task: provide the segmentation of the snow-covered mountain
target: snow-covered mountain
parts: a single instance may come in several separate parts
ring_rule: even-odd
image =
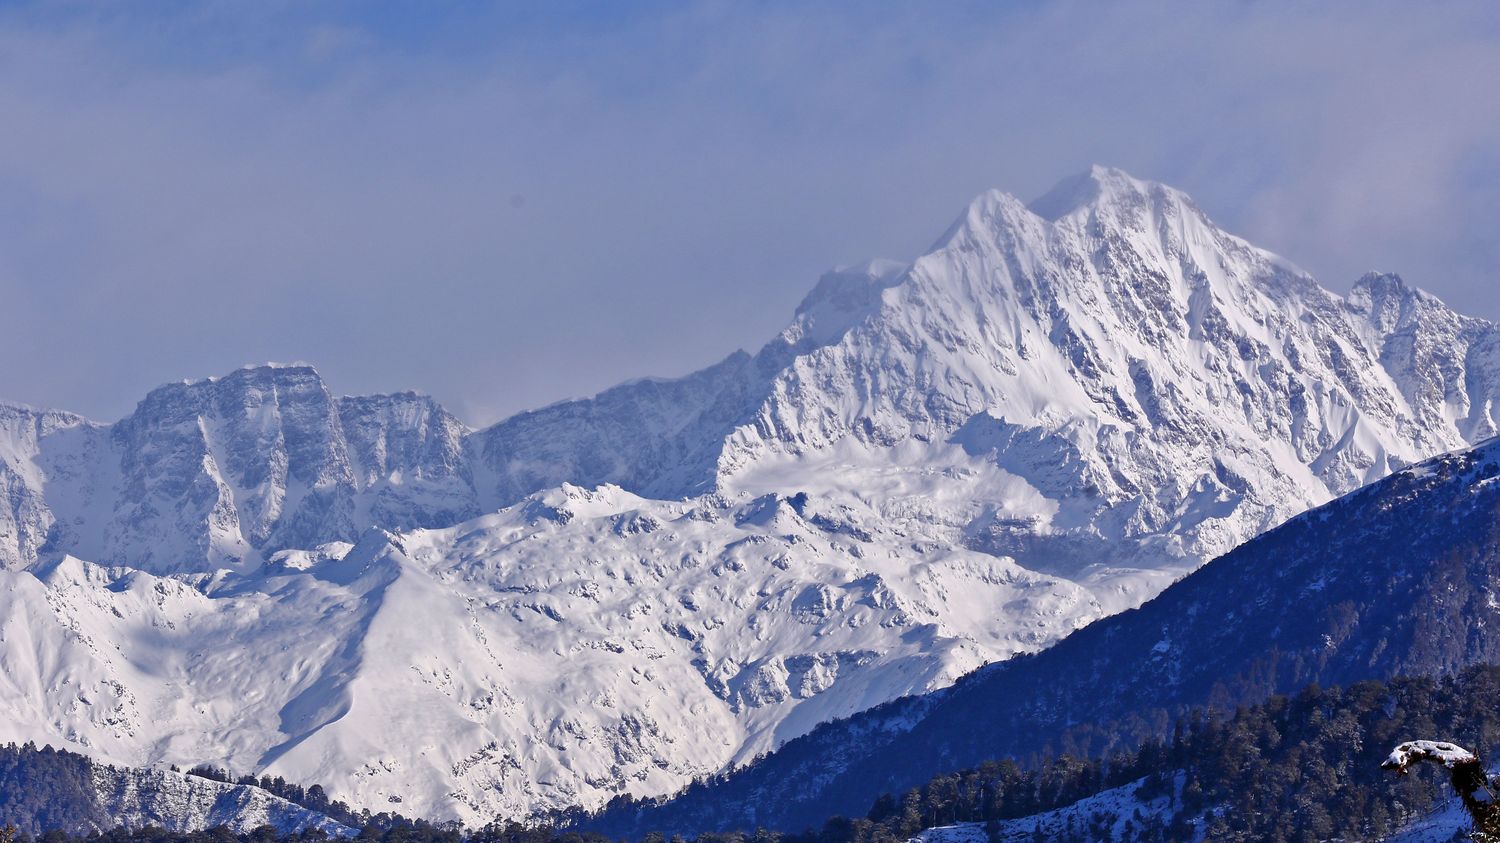
[[[210,763],[329,785],[334,795],[371,808],[479,820],[574,804],[597,805],[617,792],[659,793],[773,747],[828,719],[947,684],[982,663],[1041,648],[1093,619],[1140,603],[1189,570],[1292,515],[1419,459],[1496,433],[1500,333],[1390,276],[1368,276],[1342,299],[1280,259],[1220,230],[1181,192],[1097,167],[1029,206],[998,191],[979,196],[928,253],[909,265],[879,261],[826,274],[773,341],[682,379],[637,381],[470,431],[430,400],[413,394],[337,398],[310,366],[264,366],[153,390],[128,418],[107,426],[63,413],[0,405],[0,740],[51,739],[127,764]]]
[[[567,485],[452,528],[394,535],[373,528],[357,543],[278,553],[256,574],[160,575],[66,558],[40,571],[0,572],[0,740],[39,737],[136,764],[203,760],[330,786],[331,793],[367,807],[477,820],[578,803],[595,804],[617,791],[665,792],[733,760],[744,760],[820,723],[904,694],[938,688],[989,659],[1035,648],[1091,610],[1085,590],[985,554],[940,543],[944,527],[910,520],[863,538],[845,510],[767,495],[739,503],[649,501],[609,486],[593,491]],[[930,549],[895,554],[896,534]]]
[[[159,573],[254,570],[276,549],[314,547],[327,541],[355,538],[366,525],[379,524],[394,529],[447,525],[479,514],[462,442],[467,429],[429,398],[410,393],[336,399],[310,366],[244,368],[224,378],[164,386],[149,393],[132,415],[113,425],[98,425],[69,414],[0,405],[0,488],[6,489],[8,506],[0,506],[0,560],[9,568],[26,567],[65,553]]]
[[[1430,459],[1296,517],[1213,561],[1138,608],[1092,624],[1042,652],[981,668],[944,690],[892,702],[844,720],[820,726],[753,765],[660,805],[620,806],[589,822],[589,827],[613,837],[664,828],[689,836],[698,832],[765,827],[786,830],[818,827],[831,815],[864,816],[880,794],[899,794],[938,775],[975,767],[985,760],[1042,756],[1102,757],[1162,732],[1191,707],[1228,711],[1317,683],[1325,687],[1402,676],[1449,676],[1468,666],[1500,663],[1500,529],[1500,438],[1474,448]]]

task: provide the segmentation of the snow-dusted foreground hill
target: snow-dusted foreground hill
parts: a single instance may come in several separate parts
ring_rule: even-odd
[[[1147,826],[1168,827],[1183,810],[1171,794],[1144,800],[1138,793],[1143,782],[1137,782],[1102,791],[1065,807],[1024,817],[992,823],[964,823],[925,829],[908,843],[1035,843],[1039,841],[1126,841],[1136,839]],[[1473,824],[1456,797],[1451,797],[1437,810],[1411,823],[1394,834],[1380,839],[1388,843],[1446,843],[1465,839]],[[1191,818],[1196,840],[1206,840],[1201,815]],[[1232,810],[1226,807],[1216,810],[1223,813]]]
[[[268,826],[282,835],[313,831],[334,837],[352,837],[359,831],[320,811],[303,806],[253,783],[231,783],[168,769],[132,769],[96,763],[83,755],[30,745],[0,744],[0,828],[10,827],[35,839],[54,831],[80,836],[119,828],[132,829],[155,827],[174,832],[195,832],[217,827],[244,834]],[[340,805],[330,810],[352,820]]]
[[[98,830],[122,826],[133,829],[154,826],[181,833],[223,827],[238,833],[247,833],[263,826],[270,826],[285,834],[317,829],[333,837],[353,837],[357,831],[326,816],[275,796],[255,786],[223,783],[169,770],[147,769],[126,769],[98,764],[93,771],[93,782],[98,808],[111,824]]]
[[[1097,167],[1029,207],[997,191],[980,196],[929,252],[910,265],[876,262],[826,275],[779,338],[683,379],[638,381],[470,432],[431,400],[411,394],[337,398],[308,366],[260,367],[154,390],[127,419],[107,426],[59,412],[0,406],[0,601],[0,739],[46,739],[128,764],[209,763],[314,782],[361,806],[474,821],[678,788],[692,777],[747,759],[828,719],[946,683],[982,663],[1041,647],[1095,618],[1139,603],[1188,570],[1291,515],[1425,456],[1494,434],[1500,378],[1500,332],[1384,275],[1364,278],[1346,300],[1325,290],[1285,262],[1219,230],[1182,193]]]
[[[1039,841],[1100,841],[1133,840],[1149,823],[1166,828],[1181,809],[1172,793],[1147,799],[1138,794],[1144,781],[1105,790],[1064,807],[1024,817],[987,823],[963,823],[926,829],[907,843],[1035,843]]]

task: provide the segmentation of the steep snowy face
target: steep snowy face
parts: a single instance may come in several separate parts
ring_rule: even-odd
[[[519,415],[473,435],[472,444],[481,498],[491,505],[507,505],[531,493],[567,482],[588,486],[611,483],[650,497],[670,499],[694,496],[715,490],[726,439],[752,420],[769,396],[776,378],[798,354],[838,340],[879,304],[879,292],[897,281],[908,266],[890,261],[877,260],[827,273],[799,307],[792,325],[755,355],[739,351],[715,365],[678,380],[648,379],[627,383],[589,399],[568,401]]]
[[[151,392],[128,418],[106,428],[69,415],[18,408],[0,408],[0,484],[6,504],[0,514],[0,566],[21,567],[66,554],[159,572],[255,569],[273,552],[356,538],[369,523],[397,529],[451,524],[479,513],[463,442],[468,429],[429,398],[410,393],[335,399],[317,373],[307,366],[245,368],[223,378],[167,385]]]
[[[106,531],[105,556],[148,570],[165,571],[200,568],[204,560],[216,568],[246,568],[260,564],[260,549],[274,550],[319,529],[341,538],[354,532],[353,507],[345,491],[355,486],[352,465],[340,436],[336,402],[316,373],[305,367],[282,368],[243,369],[221,379],[164,386],[152,392],[113,432],[121,459],[121,506]]]
[[[57,487],[78,486],[79,476],[91,473],[93,461],[89,458],[100,443],[102,428],[69,413],[38,410],[22,406],[0,404],[0,569],[17,566],[35,559],[59,524],[44,489],[49,480]],[[43,443],[63,440],[70,444],[63,455],[49,460],[42,457]]]
[[[463,445],[469,430],[431,398],[410,392],[387,395],[338,398],[337,409],[358,496],[356,519],[360,527],[377,526],[392,530],[447,526],[479,514],[471,467]],[[337,538],[325,529],[312,527],[296,546],[308,547]]]
[[[1084,565],[1109,561],[1122,540],[1143,543],[1135,559],[1153,568],[1178,556],[1197,561],[1226,550],[1297,511],[1489,430],[1487,381],[1472,399],[1464,373],[1491,364],[1493,328],[1456,315],[1428,295],[1408,291],[1404,305],[1368,305],[1364,286],[1348,304],[1276,257],[1221,231],[1184,194],[1097,167],[1029,207],[998,191],[980,196],[930,253],[880,294],[879,307],[836,341],[799,355],[777,377],[752,424],[736,430],[719,463],[720,483],[732,488],[770,454],[814,454],[848,438],[883,448],[910,441],[954,444],[1019,476],[1060,506],[1049,519],[1002,511],[970,531],[978,545],[1053,569],[1069,555]]]
[[[707,369],[681,379],[635,381],[607,391],[591,399],[566,402],[513,417],[473,436],[472,445],[480,489],[487,501],[497,505],[512,503],[528,494],[566,482],[585,485],[618,484],[644,494],[668,498],[704,493],[712,487],[713,466],[725,435],[740,422],[770,376],[762,359],[740,352]]]
[[[593,399],[569,402],[518,417],[477,435],[481,498],[502,504],[559,482],[614,483],[648,496],[674,498],[715,490],[732,495],[796,488],[857,489],[888,473],[892,448],[924,448],[934,466],[968,457],[1011,473],[1049,502],[1044,511],[1002,505],[965,527],[963,542],[1032,567],[1089,581],[1113,609],[1132,604],[1171,577],[1309,507],[1428,455],[1480,440],[1496,431],[1494,397],[1500,377],[1500,334],[1487,322],[1462,316],[1391,275],[1364,278],[1346,301],[1321,287],[1294,266],[1219,229],[1188,197],[1168,187],[1096,166],[1028,206],[998,190],[979,196],[930,251],[910,266],[881,261],[828,274],[802,304],[792,325],[754,356],[738,355],[683,380],[629,383]],[[1136,572],[1140,569],[1167,572],[1144,584]]]
[[[1400,277],[1388,274],[1369,274],[1358,281],[1348,298],[1348,307],[1366,322],[1370,344],[1378,350],[1380,364],[1392,377],[1422,428],[1442,429],[1451,426],[1468,442],[1478,442],[1500,433],[1500,409],[1496,405],[1500,392],[1500,329],[1486,321],[1457,314],[1432,295],[1407,285]]]

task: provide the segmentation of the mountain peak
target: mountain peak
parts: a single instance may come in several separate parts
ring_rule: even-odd
[[[1119,169],[1095,164],[1085,171],[1066,178],[1059,182],[1048,192],[1028,205],[1028,209],[1039,216],[1053,222],[1083,209],[1137,201],[1163,190],[1180,195],[1177,191],[1155,182],[1138,179]]]
[[[882,291],[897,283],[911,265],[884,259],[874,259],[860,264],[838,267],[824,274],[814,288],[797,307],[794,322],[783,334],[783,339],[794,343],[805,339],[820,344],[832,342],[860,320],[870,309],[878,304]]]
[[[137,423],[170,408],[193,415],[203,411],[231,395],[249,392],[279,392],[289,389],[315,394],[332,400],[321,375],[310,365],[304,363],[290,364],[267,363],[242,367],[222,376],[213,376],[197,380],[186,379],[165,384],[148,392],[125,423]]]
[[[214,375],[196,379],[186,378],[164,384],[150,391],[148,397],[157,393],[168,393],[182,390],[208,389],[217,384],[250,383],[285,379],[322,381],[322,377],[311,364],[299,362],[289,364],[267,362],[242,366],[224,375]]]
[[[1044,238],[1046,224],[1060,224],[1069,219],[1106,221],[1115,227],[1143,231],[1154,217],[1172,217],[1195,220],[1215,228],[1187,194],[1162,183],[1137,178],[1117,168],[1094,165],[1087,170],[1064,179],[1042,196],[1028,204],[1001,190],[987,190],[971,201],[961,216],[933,245],[932,252],[972,239],[989,241],[998,228],[1030,233],[1021,236]]]
[[[1440,300],[1428,292],[1408,283],[1397,274],[1391,273],[1369,272],[1356,281],[1346,299],[1351,309],[1363,315],[1383,331],[1392,331],[1404,319],[1413,314],[1438,312],[1448,314],[1447,318],[1460,318]]]
[[[929,251],[936,252],[960,242],[974,240],[989,241],[996,229],[1035,224],[1035,216],[1017,197],[998,189],[990,189],[976,196],[947,230],[933,244]]]
[[[1350,291],[1349,300],[1357,305],[1363,301],[1367,309],[1373,304],[1389,301],[1403,301],[1421,293],[1418,289],[1409,285],[1398,275],[1394,273],[1369,272],[1357,280]]]
[[[242,378],[253,380],[290,378],[323,381],[322,376],[312,364],[305,362],[282,363],[272,361],[263,363],[245,365],[223,377],[208,378],[212,381],[227,380]]]

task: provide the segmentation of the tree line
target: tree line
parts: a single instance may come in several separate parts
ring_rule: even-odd
[[[1231,711],[1198,708],[1176,721],[1169,733],[1131,750],[1093,759],[1061,754],[1038,760],[1001,759],[935,778],[906,792],[881,796],[863,817],[830,817],[821,827],[790,834],[747,829],[696,835],[691,843],[902,843],[926,828],[961,823],[997,824],[1065,806],[1110,788],[1140,781],[1139,799],[1164,799],[1169,808],[1158,814],[1138,813],[1125,821],[1123,840],[1156,843],[1202,839],[1283,843],[1334,839],[1369,840],[1385,836],[1452,798],[1444,778],[1433,771],[1395,778],[1378,767],[1390,747],[1413,736],[1439,736],[1489,754],[1500,742],[1500,667],[1482,665],[1442,679],[1414,678],[1364,682],[1344,688],[1310,688]],[[0,823],[21,825],[14,843],[298,843],[324,839],[320,831],[278,836],[270,827],[239,835],[218,828],[184,835],[153,829],[88,832],[80,829],[107,825],[81,801],[70,810],[69,794],[79,794],[88,784],[71,752],[29,749],[43,760],[17,779],[15,760],[24,748],[0,747]],[[356,813],[329,801],[329,807],[354,819],[365,843],[609,843],[607,836],[587,830],[586,816],[561,814],[548,824],[494,823],[465,833],[455,825]],[[321,787],[300,788],[271,778],[269,790],[311,808],[327,799]],[[1068,839],[1104,839],[1115,818],[1100,814],[1086,817],[1067,832]],[[690,843],[669,828],[647,834],[641,843]],[[211,768],[194,774],[227,775]]]
[[[1391,746],[1415,736],[1434,735],[1475,748],[1485,757],[1500,744],[1500,666],[1477,666],[1445,678],[1400,678],[1325,689],[1314,684],[1291,696],[1273,696],[1261,704],[1226,710],[1198,707],[1176,721],[1164,736],[1147,739],[1134,749],[1093,758],[1064,753],[991,761],[974,768],[942,775],[903,793],[882,795],[864,817],[830,817],[821,827],[787,835],[738,832],[700,836],[699,843],[901,843],[924,829],[957,823],[997,823],[1064,807],[1101,791],[1140,781],[1139,799],[1168,798],[1170,807],[1163,815],[1133,817],[1125,826],[1125,841],[1186,841],[1196,839],[1262,841],[1370,840],[1385,836],[1452,797],[1444,777],[1433,772],[1393,778],[1378,767]],[[1103,814],[1069,833],[1067,839],[1107,839]],[[618,800],[607,810],[615,816],[632,808],[647,812],[656,800]],[[563,817],[564,824],[587,829],[590,816]],[[1114,726],[1106,723],[1089,729],[1108,733]]]

